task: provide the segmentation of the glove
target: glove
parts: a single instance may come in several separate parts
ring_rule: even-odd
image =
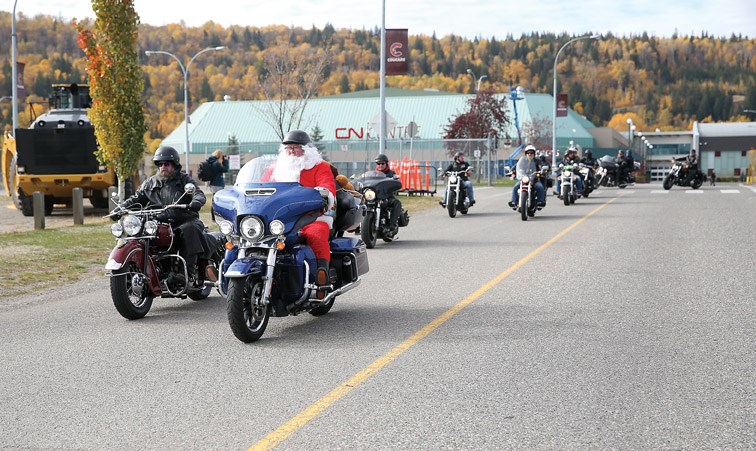
[[[192,201],[191,201],[188,207],[191,211],[199,212],[202,207],[202,205],[199,201],[195,200],[194,200]]]
[[[121,215],[122,209],[120,208],[115,208],[108,216],[108,218],[112,220],[114,222],[118,221]]]
[[[321,187],[315,187],[314,189],[318,191],[322,197],[324,201],[324,206],[326,210],[332,210],[335,205],[335,199],[332,193],[327,188]]]

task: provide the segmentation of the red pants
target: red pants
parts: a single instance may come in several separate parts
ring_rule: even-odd
[[[312,249],[317,259],[323,259],[330,262],[330,245],[328,241],[330,230],[329,225],[321,221],[317,221],[303,227],[301,230],[302,235],[304,236],[307,243]]]

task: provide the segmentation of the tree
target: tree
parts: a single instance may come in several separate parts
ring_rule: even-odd
[[[523,144],[527,145],[531,144],[536,147],[537,150],[542,150],[551,149],[552,145],[552,117],[545,117],[541,115],[533,116],[530,120],[524,122],[521,127],[521,133],[523,137]]]
[[[313,128],[311,132],[310,136],[313,142],[317,148],[321,153],[325,149],[325,145],[320,142],[324,136],[322,131],[318,125],[316,124]]]
[[[324,80],[324,73],[330,61],[330,54],[327,50],[327,46],[317,49],[305,45],[295,48],[283,44],[267,50],[264,60],[265,74],[261,80],[261,85],[266,102],[262,108],[262,112],[267,123],[273,127],[281,141],[287,132],[293,129],[303,129],[304,112],[310,98],[316,95],[320,86]]]
[[[147,129],[142,108],[141,95],[143,88],[142,74],[137,59],[137,45],[139,17],[134,9],[133,0],[112,1],[108,0],[92,0],[92,7],[96,17],[93,31],[77,23],[78,43],[86,56],[91,95],[94,100],[88,114],[94,128],[98,144],[96,155],[100,163],[114,166],[119,182],[118,191],[120,200],[125,197],[125,180],[136,172],[145,148],[144,136]]]
[[[443,139],[482,139],[490,137],[499,138],[504,132],[509,123],[508,116],[507,103],[505,98],[497,99],[490,90],[481,90],[468,100],[468,110],[455,117],[450,118],[449,124],[443,129],[446,133]],[[450,156],[461,147],[453,144],[448,146]]]

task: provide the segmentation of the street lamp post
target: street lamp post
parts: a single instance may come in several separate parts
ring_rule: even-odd
[[[556,155],[557,151],[556,146],[556,135],[557,91],[557,64],[559,56],[564,48],[576,41],[586,39],[599,39],[600,35],[587,35],[574,38],[570,40],[560,47],[555,57],[553,79],[553,110],[552,139],[552,167],[556,165]]]
[[[487,75],[482,75],[481,77],[477,78],[476,92],[480,91],[481,82],[483,78],[488,78]],[[466,72],[472,76],[474,82],[476,80],[476,76],[475,74],[471,69],[467,69]]]
[[[222,50],[227,47],[223,46],[205,48],[197,53],[188,62],[185,67],[176,55],[166,51],[145,51],[145,55],[163,54],[171,57],[176,60],[183,74],[184,82],[184,105],[185,127],[185,162],[186,166],[185,170],[187,174],[189,173],[190,157],[189,125],[190,121],[189,115],[188,88],[188,70],[193,61],[200,55],[206,52]]]
[[[16,19],[16,10],[17,0],[15,0],[14,3],[12,15],[12,32],[11,37],[12,59],[12,132],[15,137],[15,131],[18,126],[18,96],[17,89],[18,91],[17,78],[17,50]]]

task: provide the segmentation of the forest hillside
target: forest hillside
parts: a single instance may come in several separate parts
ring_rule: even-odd
[[[626,130],[626,117],[631,117],[639,129],[688,130],[693,120],[704,122],[755,120],[742,110],[756,108],[756,39],[733,35],[728,39],[706,36],[674,36],[662,39],[644,33],[636,36],[603,35],[599,40],[586,39],[572,43],[560,55],[558,67],[559,93],[568,93],[570,106],[597,125]],[[263,83],[270,70],[270,55],[285,53],[294,61],[326,61],[316,92],[319,97],[379,87],[380,30],[335,29],[331,26],[308,29],[275,26],[263,27],[223,26],[210,22],[200,27],[139,25],[139,54],[145,81],[143,100],[149,127],[147,140],[160,140],[183,121],[183,75],[175,60],[165,55],[145,56],[145,49],[172,52],[186,63],[192,55],[207,47],[226,46],[227,50],[206,52],[191,63],[189,79],[191,110],[204,101],[222,100],[227,94],[233,100],[264,99]],[[410,34],[410,75],[387,77],[387,86],[408,89],[432,89],[462,93],[473,92],[477,82],[468,72],[484,77],[482,88],[507,93],[510,87],[521,86],[528,92],[552,93],[554,57],[559,48],[574,36],[536,33],[503,39],[468,39],[453,35],[442,37]],[[52,83],[86,83],[85,63],[73,23],[49,16],[26,17],[19,13],[16,22],[19,62],[25,63],[24,82],[30,101],[45,101]],[[0,44],[0,96],[11,95],[11,39],[1,39]],[[11,36],[11,14],[0,11],[0,36]],[[6,128],[12,122],[9,102],[0,103],[0,120]],[[29,124],[28,107],[18,114],[21,127]]]

